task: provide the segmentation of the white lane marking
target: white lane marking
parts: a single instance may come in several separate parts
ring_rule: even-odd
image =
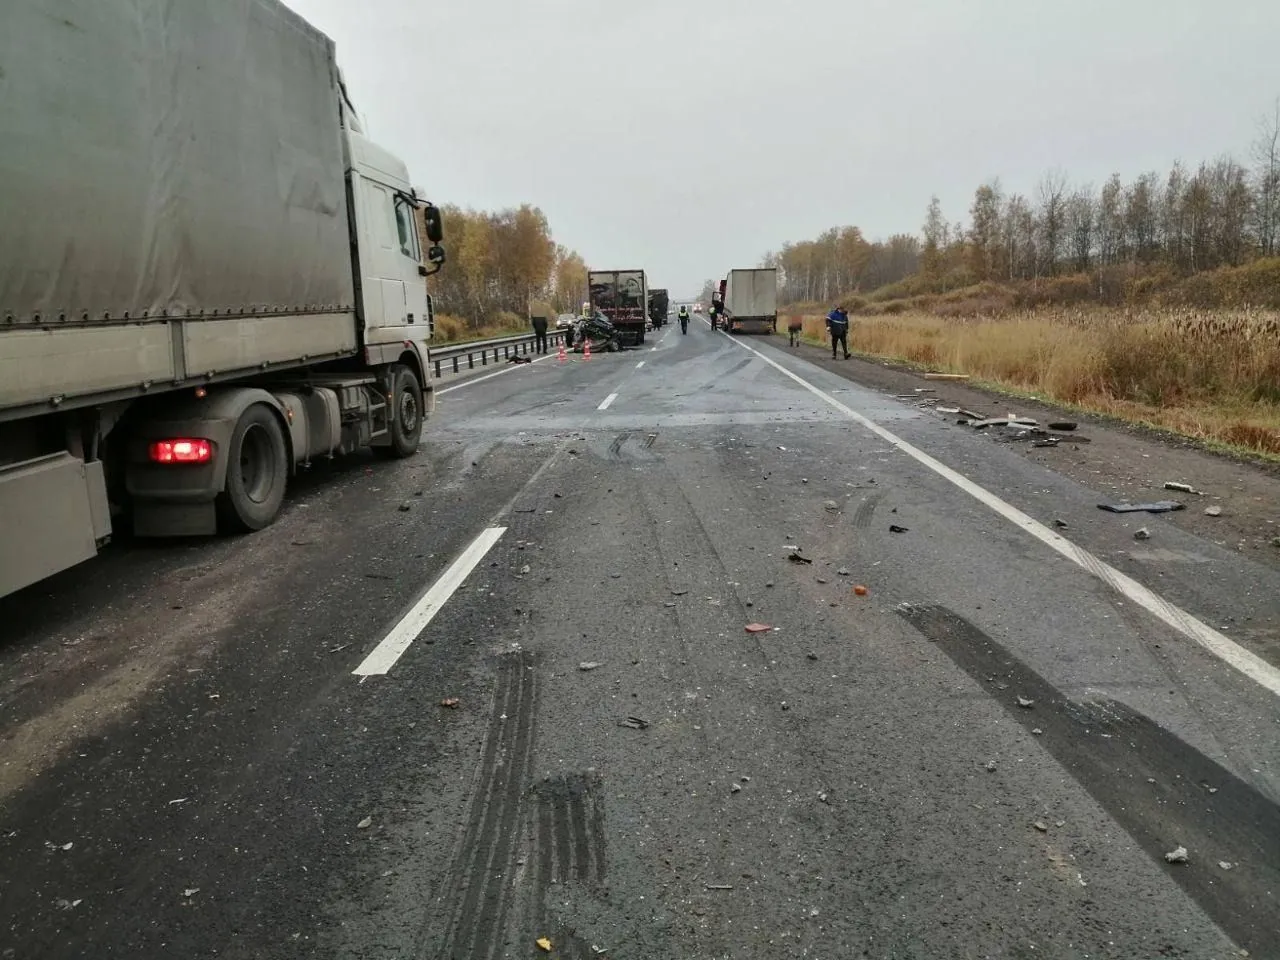
[[[645,364],[645,361],[641,361],[636,364],[636,369],[642,368]]]
[[[490,527],[481,533],[407,612],[352,673],[358,676],[385,675],[406,651],[491,548],[505,533],[507,527]]]
[[[606,410],[613,402],[617,397],[619,393],[615,392],[609,395],[596,409],[600,411]]]
[[[548,354],[533,360],[528,364],[514,364],[504,369],[482,376],[469,379],[464,382],[436,391],[437,396],[485,381],[517,369],[522,369],[533,364],[552,358],[554,354]]]
[[[1180,633],[1274,694],[1280,695],[1280,670],[1221,633],[1104,562],[1083,548],[1068,540],[964,476],[828,394],[743,341],[724,334],[731,341],[752,353],[830,405],[1011,522],[1032,535]]]

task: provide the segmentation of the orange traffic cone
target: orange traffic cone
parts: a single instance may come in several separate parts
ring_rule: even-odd
[[[566,362],[567,358],[565,343],[563,339],[559,342],[558,357],[558,362]]]
[[[584,341],[583,360],[591,360],[591,346],[589,337],[585,337]]]

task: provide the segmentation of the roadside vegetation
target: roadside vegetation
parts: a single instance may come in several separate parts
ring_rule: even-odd
[[[449,343],[529,331],[528,308],[532,300],[545,300],[558,312],[577,312],[587,290],[587,268],[582,256],[555,242],[547,219],[539,208],[528,205],[496,212],[478,211],[445,205],[443,211],[449,260],[444,269],[428,281],[436,312],[435,341]]]
[[[976,188],[965,222],[949,223],[936,196],[929,201],[921,233],[868,242],[857,227],[840,227],[766,255],[763,264],[779,268],[781,314],[805,317],[806,337],[822,340],[824,313],[840,301],[854,318],[849,344],[863,353],[972,377],[1002,388],[1272,456],[1280,456],[1280,103],[1279,99],[1260,124],[1246,164],[1226,156],[1191,169],[1178,162],[1163,175],[1150,171],[1127,181],[1115,174],[1100,188],[1071,182],[1058,170],[1042,177],[1032,196],[1006,191],[997,179]]]

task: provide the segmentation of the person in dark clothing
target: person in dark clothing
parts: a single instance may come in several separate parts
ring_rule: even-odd
[[[844,359],[849,359],[850,355],[847,341],[849,326],[848,314],[842,306],[838,305],[827,315],[826,322],[832,341],[832,355],[834,360],[837,355],[837,346],[842,347]]]
[[[798,318],[794,318],[788,323],[789,342],[789,346],[796,347],[800,344],[800,339],[802,331],[802,321]]]
[[[547,353],[547,334],[549,319],[549,310],[541,304],[535,304],[531,310],[531,321],[535,335],[535,351],[538,355]]]

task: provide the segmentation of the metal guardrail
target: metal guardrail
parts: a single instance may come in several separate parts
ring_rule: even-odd
[[[475,369],[478,357],[480,366],[486,366],[491,362],[496,364],[513,356],[532,353],[535,342],[535,334],[521,335],[480,340],[459,344],[430,348],[429,356],[436,378],[441,377],[446,369],[455,374],[464,369]],[[565,337],[565,330],[547,330],[548,345],[555,345]]]

